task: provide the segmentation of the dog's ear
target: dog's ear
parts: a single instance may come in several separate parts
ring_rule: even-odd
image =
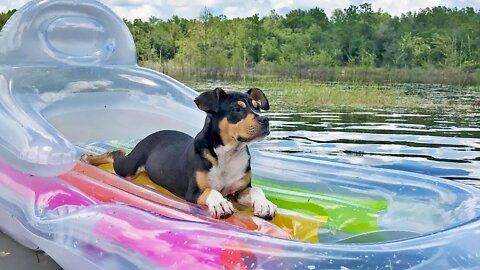
[[[265,95],[260,89],[256,88],[252,88],[247,91],[247,94],[251,96],[253,100],[254,100],[260,103],[260,108],[263,110],[269,110],[269,104],[268,100]]]
[[[216,88],[216,89],[210,91],[204,92],[194,99],[194,101],[198,108],[201,110],[211,114],[216,113],[218,112],[219,106],[219,102],[221,97],[226,94],[224,90],[220,88]]]

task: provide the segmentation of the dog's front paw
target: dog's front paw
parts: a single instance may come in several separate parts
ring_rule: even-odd
[[[207,200],[206,201],[210,213],[212,217],[218,218],[222,218],[222,219],[230,217],[233,214],[234,210],[232,203],[225,199],[218,191],[214,190],[212,190],[208,196]]]
[[[265,198],[260,198],[253,201],[253,205],[254,215],[267,220],[272,220],[275,215],[277,210],[277,206]]]

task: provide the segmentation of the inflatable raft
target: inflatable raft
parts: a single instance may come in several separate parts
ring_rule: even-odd
[[[480,190],[453,182],[422,175],[334,163],[299,157],[269,153],[252,146],[253,184],[262,187],[269,198],[280,207],[279,214],[271,223],[251,216],[249,212],[239,212],[226,220],[213,220],[203,208],[166,193],[143,176],[132,183],[108,172],[109,167],[97,168],[77,161],[83,152],[100,153],[114,149],[130,150],[138,140],[155,131],[166,129],[175,129],[194,135],[200,130],[205,116],[192,102],[197,93],[173,79],[154,71],[138,67],[133,40],[124,22],[103,5],[93,0],[43,0],[31,2],[14,14],[0,34],[0,187],[0,229],[28,248],[43,250],[65,269],[390,269],[480,269]]]

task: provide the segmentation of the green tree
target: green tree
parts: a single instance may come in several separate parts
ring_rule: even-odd
[[[137,47],[138,59],[142,61],[161,61],[164,66],[172,65],[195,72],[217,75],[229,73],[237,74],[254,69],[259,65],[283,74],[311,74],[321,66],[402,67],[411,68],[415,67],[460,68],[470,71],[480,68],[480,11],[472,8],[461,9],[442,7],[427,8],[397,16],[392,16],[380,10],[373,10],[370,4],[366,3],[361,5],[335,10],[330,18],[318,7],[309,10],[295,9],[282,16],[273,9],[269,15],[261,17],[257,14],[246,18],[227,18],[223,15],[215,15],[206,6],[196,19],[187,19],[174,16],[167,20],[152,17],[145,21],[139,19],[125,20]],[[15,10],[0,14],[0,28],[15,11]]]
[[[12,9],[14,10],[10,10],[5,13],[0,13],[0,30],[1,30],[8,20],[16,11],[16,9]]]
[[[422,37],[414,36],[410,33],[409,33],[404,35],[399,42],[400,53],[398,57],[397,63],[410,67],[415,66],[422,66],[426,65],[429,61],[429,54],[431,49],[429,45],[425,41]]]

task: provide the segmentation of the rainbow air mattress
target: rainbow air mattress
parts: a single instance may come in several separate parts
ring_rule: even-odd
[[[169,77],[137,66],[133,40],[123,21],[103,5],[93,0],[43,0],[31,2],[15,13],[4,28],[0,40],[0,229],[26,247],[43,250],[65,269],[403,269],[480,269],[480,191],[471,187],[428,176],[362,167],[265,152],[252,145],[252,169],[254,173],[254,184],[262,187],[268,197],[280,207],[279,217],[271,223],[253,217],[247,213],[237,213],[229,220],[213,220],[204,209],[141,183],[130,182],[101,169],[77,162],[83,151],[98,153],[120,148],[128,150],[140,139],[153,132],[164,129],[176,129],[192,135],[199,131],[205,116],[192,102],[197,93]]]

